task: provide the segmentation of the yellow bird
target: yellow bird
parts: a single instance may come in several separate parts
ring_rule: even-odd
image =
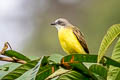
[[[63,18],[58,18],[60,19],[55,20],[55,22],[51,23],[51,25],[55,25],[55,27],[56,27],[58,31],[58,35],[60,43],[64,51],[69,54],[79,53],[80,54],[84,54],[89,53],[88,47],[85,40],[83,35],[78,28],[74,26],[67,20]]]

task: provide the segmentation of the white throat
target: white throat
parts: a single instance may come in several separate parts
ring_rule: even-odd
[[[55,25],[55,27],[56,27],[58,31],[62,28],[64,28],[64,26],[59,25]]]

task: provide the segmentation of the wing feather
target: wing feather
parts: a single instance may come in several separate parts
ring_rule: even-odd
[[[73,32],[82,46],[87,54],[88,53],[89,53],[88,47],[83,35],[77,27],[74,27]]]

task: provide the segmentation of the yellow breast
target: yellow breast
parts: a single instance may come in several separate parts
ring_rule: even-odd
[[[64,51],[69,54],[77,53],[86,54],[83,48],[77,39],[73,32],[72,28],[63,28],[59,30],[58,33],[60,43]]]

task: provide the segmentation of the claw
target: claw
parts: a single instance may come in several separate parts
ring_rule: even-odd
[[[62,58],[61,63],[62,65],[68,69],[69,69],[73,68],[69,65],[72,63],[80,63],[78,61],[74,61],[74,57],[73,55],[69,62],[65,62],[64,59],[65,58]]]
[[[74,57],[73,55],[70,61],[70,63],[73,63],[74,61]]]
[[[62,65],[68,69],[70,69],[71,68],[68,62],[64,62],[64,58],[62,58],[61,63]]]

